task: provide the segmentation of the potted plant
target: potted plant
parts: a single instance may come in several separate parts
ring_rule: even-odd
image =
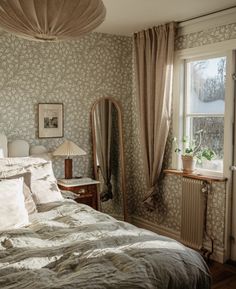
[[[196,162],[201,163],[205,159],[209,161],[210,161],[215,158],[215,153],[211,148],[204,146],[203,148],[202,143],[202,138],[203,130],[200,130],[194,134],[199,137],[197,137],[198,141],[194,140],[188,141],[188,137],[184,137],[182,141],[183,145],[182,146],[182,150],[178,145],[177,138],[173,138],[173,142],[175,143],[175,152],[179,154],[181,153],[182,164],[183,172],[186,173],[192,173],[195,169]]]

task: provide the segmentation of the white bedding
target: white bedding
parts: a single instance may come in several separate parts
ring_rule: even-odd
[[[0,233],[0,289],[44,289],[48,288],[79,289],[94,289],[115,288],[119,289],[154,288],[163,289],[167,288],[176,289],[210,289],[210,278],[207,267],[200,256],[195,252],[172,240],[145,230],[139,229],[127,223],[118,221],[109,216],[94,210],[86,205],[78,204],[71,200],[66,200],[61,203],[53,203],[41,206],[40,212],[31,216],[31,223],[29,227]]]

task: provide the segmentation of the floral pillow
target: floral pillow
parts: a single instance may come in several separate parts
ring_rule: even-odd
[[[24,183],[23,191],[25,200],[25,206],[29,215],[36,213],[37,213],[37,210],[36,205],[32,197],[32,194],[30,188]]]
[[[11,175],[12,175],[14,170],[14,174],[16,174],[24,172],[28,170],[28,172],[30,168],[32,165],[43,164],[41,163],[46,163],[47,161],[41,158],[25,157],[17,157],[13,158],[0,158],[0,178],[6,178],[8,174],[9,171],[11,171]]]
[[[30,187],[34,201],[37,205],[50,202],[60,201],[64,200],[57,185],[57,182],[52,169],[52,163],[40,158],[24,157],[22,158],[10,158],[0,159],[0,178],[8,178],[9,174],[13,175],[29,172],[31,173],[31,187]]]
[[[62,201],[64,199],[63,198],[59,189],[57,185],[57,181],[54,175],[51,162],[47,162],[45,163],[33,165],[30,167],[31,177],[31,189],[33,197],[34,200],[36,204],[41,204],[58,201]]]

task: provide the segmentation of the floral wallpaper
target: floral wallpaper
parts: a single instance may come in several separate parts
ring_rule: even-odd
[[[218,42],[226,41],[227,40],[236,39],[236,23],[220,26],[202,31],[201,31],[180,36],[176,38],[175,45],[176,50],[179,50],[189,48],[197,47]]]
[[[3,32],[0,39],[0,130],[6,133],[9,139],[24,138],[32,144],[42,144],[53,150],[64,139],[37,139],[37,103],[42,102],[62,102],[64,106],[64,131],[65,137],[74,141],[86,151],[87,155],[76,160],[74,166],[74,174],[92,175],[92,167],[90,111],[94,101],[104,96],[111,96],[124,103],[125,109],[129,110],[129,99],[132,92],[131,65],[132,42],[129,37],[113,36],[95,33],[76,41],[55,43],[38,43],[29,41],[12,36]],[[58,159],[58,164],[55,168],[57,176],[63,176],[63,165]]]
[[[50,139],[38,139],[37,103],[63,102],[64,106],[64,137],[73,141],[86,151],[87,155],[75,158],[73,164],[75,177],[79,175],[93,177],[93,167],[90,112],[93,104],[96,100],[105,96],[111,96],[119,102],[122,108],[125,123],[131,122],[132,84],[132,41],[131,37],[115,36],[98,33],[93,33],[75,41],[52,43],[42,43],[25,40],[2,32],[0,36],[0,131],[5,132],[9,140],[18,139],[25,139],[31,144],[41,144],[46,146],[49,150],[53,150],[64,141],[60,138]],[[54,170],[57,177],[64,177],[64,160],[60,157],[53,159]],[[131,126],[127,126],[123,132],[128,143]],[[128,144],[124,144],[127,149]]]

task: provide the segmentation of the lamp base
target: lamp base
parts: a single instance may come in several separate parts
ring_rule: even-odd
[[[65,179],[72,179],[72,159],[65,159]]]

